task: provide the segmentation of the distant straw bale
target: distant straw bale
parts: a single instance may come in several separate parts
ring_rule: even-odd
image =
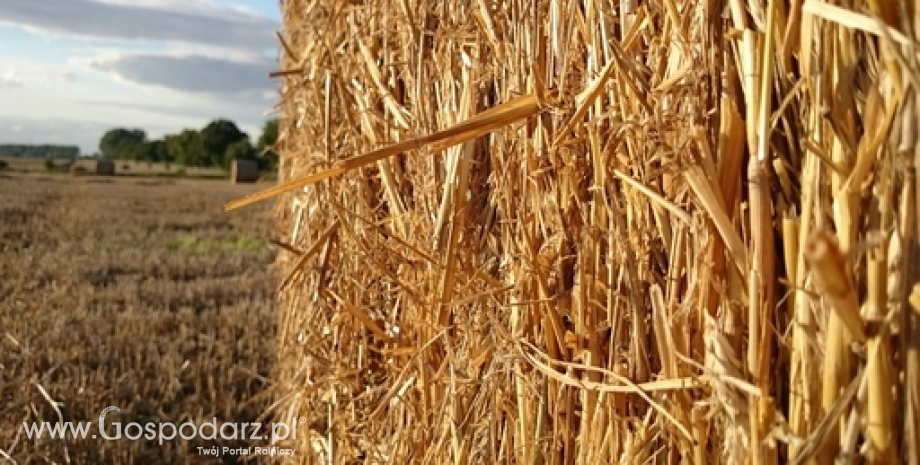
[[[95,169],[95,173],[98,175],[115,175],[115,164],[112,160],[106,159],[100,159],[96,160]]]
[[[282,167],[278,186],[228,205],[232,209],[282,194],[278,218],[289,237],[277,263],[288,272],[281,285],[278,420],[305,417],[309,426],[288,444],[299,451],[294,463],[564,463],[829,464],[864,453],[867,463],[892,463],[920,455],[920,248],[918,240],[918,160],[920,7],[914,2],[790,2],[424,1],[287,1],[283,2],[283,52],[279,150]]]
[[[236,159],[232,161],[231,174],[231,179],[235,184],[244,183],[254,183],[259,180],[260,174],[256,160],[242,159]]]

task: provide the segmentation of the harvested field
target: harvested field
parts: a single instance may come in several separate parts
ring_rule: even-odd
[[[222,181],[117,178],[97,179],[60,175],[36,176],[13,173],[0,177],[0,397],[0,449],[19,463],[189,463],[232,463],[240,458],[199,456],[197,446],[266,446],[268,441],[238,440],[171,440],[161,445],[147,440],[59,439],[29,439],[19,430],[23,422],[58,422],[59,416],[49,401],[57,401],[64,421],[96,421],[105,407],[118,406],[117,422],[196,422],[255,422],[272,400],[265,394],[273,362],[275,343],[275,282],[270,267],[275,253],[266,241],[272,232],[266,208],[255,209],[244,215],[227,215],[219,210],[222,202],[254,190],[252,186],[234,186]]]

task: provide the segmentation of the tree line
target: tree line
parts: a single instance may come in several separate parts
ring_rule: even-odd
[[[0,144],[0,156],[5,157],[44,158],[74,158],[80,156],[80,149],[78,146],[62,145],[56,145],[8,144]]]
[[[168,135],[160,139],[148,139],[146,132],[142,129],[130,128],[112,128],[101,137],[99,146],[102,156],[113,159],[173,163],[194,167],[221,167],[228,169],[234,159],[252,159],[257,161],[262,170],[273,170],[277,168],[277,156],[271,149],[277,140],[278,120],[269,120],[263,125],[260,137],[253,144],[247,134],[239,129],[234,122],[224,119],[218,119],[209,123],[200,130],[186,129],[177,134]]]

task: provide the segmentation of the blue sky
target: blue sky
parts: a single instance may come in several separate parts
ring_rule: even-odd
[[[0,0],[0,137],[0,143],[46,143],[79,145],[85,155],[96,151],[101,134],[113,127],[141,128],[153,139],[189,128],[200,128],[215,118],[227,118],[236,122],[253,140],[258,137],[262,122],[278,100],[277,83],[266,76],[277,67],[278,48],[275,33],[281,27],[278,0]]]

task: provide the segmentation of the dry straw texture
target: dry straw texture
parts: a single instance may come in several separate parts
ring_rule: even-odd
[[[281,193],[278,215],[290,243],[279,259],[283,267],[278,419],[307,416],[309,426],[299,430],[297,463],[582,463],[833,463],[835,458],[876,463],[918,459],[920,427],[920,295],[909,297],[917,282],[918,44],[920,13],[914,2],[729,1],[401,0],[322,1],[285,0],[284,17],[281,111],[280,186],[228,206],[234,209]]]

